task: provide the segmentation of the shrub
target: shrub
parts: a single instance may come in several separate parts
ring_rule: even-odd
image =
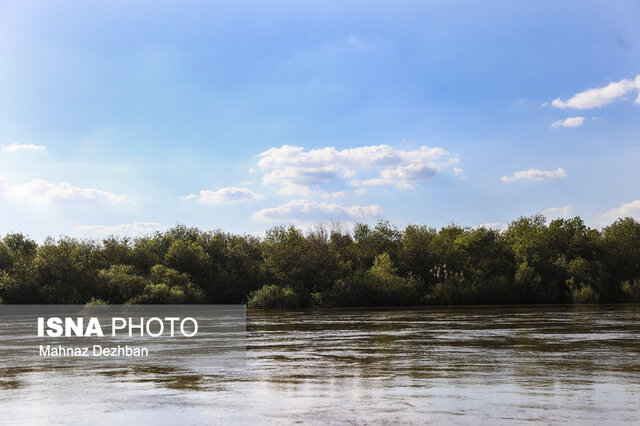
[[[623,282],[621,288],[625,302],[640,302],[640,280],[632,281],[627,281]]]
[[[329,306],[400,306],[415,305],[420,303],[419,281],[412,276],[404,278],[397,275],[397,270],[393,265],[390,257],[386,252],[374,258],[373,266],[363,275],[354,274],[344,279],[339,279],[328,292],[314,294],[314,301],[320,305]]]
[[[572,298],[574,303],[580,304],[597,303],[599,299],[598,294],[589,286],[585,286],[580,289],[576,289],[572,291]]]
[[[179,287],[170,287],[165,284],[148,284],[141,294],[131,299],[128,303],[133,304],[180,304],[185,303],[187,298],[184,291]]]
[[[203,292],[192,284],[188,275],[162,265],[156,265],[151,268],[151,273],[149,279],[151,282],[144,287],[142,293],[130,299],[127,303],[134,304],[172,304],[195,303],[202,303],[204,296]]]
[[[98,299],[94,297],[92,297],[90,301],[85,304],[85,306],[102,306],[109,305],[109,303],[101,299]]]
[[[297,294],[292,288],[288,287],[284,288],[276,285],[264,285],[264,286],[250,294],[248,300],[248,307],[252,309],[290,309],[299,307]]]

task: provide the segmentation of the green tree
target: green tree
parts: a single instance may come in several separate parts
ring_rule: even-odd
[[[101,298],[108,301],[112,304],[122,304],[142,294],[146,286],[150,284],[148,279],[137,274],[134,266],[130,265],[113,265],[108,268],[99,271],[97,280]]]
[[[138,295],[129,300],[128,303],[135,304],[172,304],[195,303],[202,303],[204,299],[204,295],[201,289],[193,285],[188,275],[162,265],[156,265],[151,268],[151,272],[149,278],[150,283],[146,285],[141,294]]]

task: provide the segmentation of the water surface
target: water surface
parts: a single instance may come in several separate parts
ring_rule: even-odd
[[[488,424],[519,423],[627,424],[640,422],[640,305],[564,306],[441,308],[386,310],[378,309],[248,313],[247,368],[222,370],[214,374],[200,374],[187,368],[154,366],[68,368],[55,365],[35,368],[27,363],[0,368],[0,423],[5,424],[208,424],[251,423],[360,424],[400,422],[405,423]]]

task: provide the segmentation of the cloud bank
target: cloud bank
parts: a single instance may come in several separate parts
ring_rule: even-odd
[[[280,186],[280,194],[294,196],[311,196],[322,186],[336,180],[350,179],[348,183],[353,186],[370,185],[394,185],[399,188],[413,188],[415,183],[430,179],[440,172],[458,164],[457,157],[438,147],[431,148],[423,146],[416,150],[406,151],[393,148],[387,145],[377,145],[338,150],[333,147],[328,147],[306,151],[301,147],[284,145],[278,148],[272,148],[257,155],[259,168],[265,172],[262,178],[263,184],[276,184]],[[354,177],[363,172],[374,172],[374,176],[361,180]]]

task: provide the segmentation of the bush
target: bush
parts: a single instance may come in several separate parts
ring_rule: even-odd
[[[170,287],[165,284],[149,284],[144,288],[143,293],[131,299],[128,303],[131,304],[182,304],[186,302],[187,298],[184,291],[179,287]]]
[[[264,285],[264,286],[250,294],[248,300],[248,307],[251,309],[291,309],[299,307],[298,297],[295,291],[289,287],[284,288],[276,285]]]
[[[85,306],[105,306],[109,305],[109,303],[101,299],[98,299],[94,297],[92,297],[90,301],[85,304]]]
[[[144,287],[142,293],[130,299],[127,303],[134,304],[173,304],[196,303],[202,303],[204,299],[203,291],[192,284],[188,275],[162,265],[156,265],[151,268],[151,273],[149,279],[151,282]]]
[[[313,297],[317,304],[325,306],[404,306],[420,304],[419,280],[412,277],[404,278],[397,275],[397,269],[392,265],[391,258],[386,252],[374,258],[373,266],[363,275],[354,274],[344,279],[339,279],[329,291],[320,294],[316,293]]]
[[[589,286],[585,286],[580,289],[576,289],[572,291],[572,296],[573,302],[579,304],[583,304],[598,303],[599,297],[597,293]]]
[[[640,280],[630,282],[632,281],[627,281],[623,282],[621,288],[623,295],[624,301],[629,302],[640,302]]]

